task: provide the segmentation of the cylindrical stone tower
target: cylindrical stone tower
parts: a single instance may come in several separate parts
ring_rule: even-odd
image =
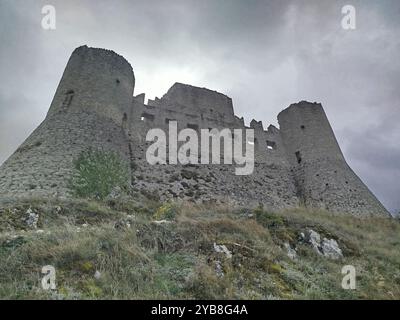
[[[127,139],[123,129],[123,123],[127,121],[128,111],[132,104],[134,84],[134,74],[131,66],[124,58],[109,50],[93,48],[83,46],[76,49],[71,55],[54,97],[49,111],[45,119],[39,126],[0,168],[0,195],[5,197],[34,196],[68,196],[68,182],[73,169],[73,160],[84,150],[91,148],[117,152],[125,159],[129,161],[129,151]]]
[[[385,215],[389,214],[383,206],[348,165],[345,160],[323,108],[320,104],[302,101],[296,104],[292,104],[278,115],[278,119],[283,140],[296,183],[298,195],[306,206],[323,208],[331,211],[351,213],[357,215],[367,215],[372,214]]]
[[[132,104],[133,92],[135,81],[131,65],[121,56],[110,50],[103,49],[89,48],[86,45],[78,48],[72,53],[55,94],[48,114],[51,115],[62,112],[74,112],[89,111],[111,119],[119,125],[123,119],[123,115]]]

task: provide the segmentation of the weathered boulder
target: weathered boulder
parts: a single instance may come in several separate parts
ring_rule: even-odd
[[[39,214],[36,213],[30,208],[26,211],[27,217],[25,221],[28,227],[36,230],[39,219]]]
[[[322,252],[324,256],[334,260],[342,258],[343,256],[342,250],[340,248],[336,240],[324,238],[321,244],[321,246]]]
[[[288,257],[293,260],[297,258],[297,254],[296,250],[291,247],[289,243],[284,243],[284,247],[286,248]]]
[[[306,233],[302,233],[301,236],[305,242],[312,246],[312,247],[317,254],[321,255],[330,259],[335,259],[333,260],[339,259],[343,257],[343,253],[335,239],[330,239],[324,238],[321,242],[321,237],[319,233],[311,229],[307,229]]]

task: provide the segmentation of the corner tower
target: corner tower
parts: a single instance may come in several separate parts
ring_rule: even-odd
[[[132,102],[135,79],[131,65],[121,56],[110,50],[93,48],[82,46],[74,50],[69,60],[57,89],[49,110],[48,115],[53,115],[59,113],[66,113],[85,112],[96,113],[100,116],[110,118],[119,125],[122,121],[123,115],[127,110]]]
[[[323,108],[321,104],[302,101],[291,105],[286,109],[279,113],[278,118],[282,137],[295,180],[298,194],[303,203],[307,206],[323,208],[331,211],[352,213],[356,215],[367,215],[371,214],[385,215],[389,214],[383,206],[347,164]]]
[[[91,148],[117,152],[124,159],[129,160],[128,142],[122,126],[127,120],[133,97],[134,77],[131,65],[121,56],[109,50],[93,48],[83,46],[78,48],[72,53],[55,94],[48,113],[44,121],[38,127],[0,168],[0,195],[16,197],[22,196],[63,196],[68,194],[68,182],[73,170],[73,160],[84,150]]]

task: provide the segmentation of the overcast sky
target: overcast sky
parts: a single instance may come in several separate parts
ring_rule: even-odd
[[[5,160],[45,117],[67,61],[74,48],[84,45],[111,49],[122,55],[132,64],[136,79],[135,95],[145,91],[147,99],[163,95],[174,82],[181,82],[217,90],[233,98],[235,112],[249,123],[253,118],[263,121],[265,128],[271,123],[277,125],[276,115],[291,103],[306,100],[322,103],[349,164],[390,211],[400,207],[400,0],[355,1],[290,0],[260,1],[243,0],[183,1],[167,0],[151,1],[85,1],[0,0],[0,164]],[[356,9],[356,30],[344,30],[341,26],[341,7],[351,3]],[[43,30],[41,8],[50,3],[56,8],[56,30]]]

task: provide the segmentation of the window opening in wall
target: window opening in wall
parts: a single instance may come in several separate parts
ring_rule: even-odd
[[[143,113],[141,116],[141,121],[146,122],[150,122],[154,121],[154,115],[146,113]]]
[[[70,105],[72,101],[74,95],[74,91],[72,90],[68,90],[65,95],[65,96],[62,106],[64,108],[68,108]]]
[[[298,164],[300,164],[302,161],[301,155],[300,151],[298,151],[295,153]]]
[[[270,150],[276,150],[276,142],[267,140],[266,143],[267,145],[267,149]]]
[[[116,83],[119,84],[120,84],[120,80],[118,79],[116,79]]]
[[[122,127],[124,131],[127,131],[127,114],[125,113],[123,114],[122,123]]]
[[[304,131],[305,127],[304,125],[303,125],[301,125],[301,129],[303,129]]]

